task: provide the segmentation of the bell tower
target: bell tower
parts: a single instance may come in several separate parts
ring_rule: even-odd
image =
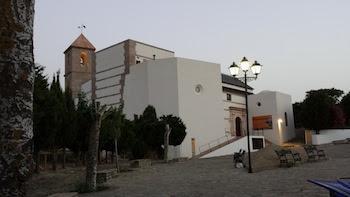
[[[65,57],[65,89],[69,88],[72,92],[73,99],[77,97],[81,89],[81,85],[86,82],[93,79],[93,76],[95,72],[95,48],[83,34],[80,34],[78,38],[64,51]]]

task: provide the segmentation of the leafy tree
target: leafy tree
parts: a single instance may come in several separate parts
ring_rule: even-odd
[[[64,99],[64,95],[61,88],[59,78],[59,72],[57,72],[57,75],[53,77],[53,80],[50,87],[50,91],[49,93],[50,97],[49,102],[50,106],[48,109],[49,114],[48,112],[49,121],[51,129],[50,130],[50,134],[48,138],[48,142],[49,142],[53,157],[53,170],[56,170],[57,154],[57,150],[63,142],[64,138],[63,132],[61,132],[65,129],[64,127],[65,107]]]
[[[48,118],[47,113],[49,94],[49,86],[47,77],[44,74],[44,68],[42,65],[36,64],[35,67],[34,91],[33,98],[33,130],[34,134],[33,138],[34,142],[34,152],[36,163],[36,169],[35,167],[36,172],[39,172],[39,151],[45,148],[49,145],[47,143],[47,139],[50,133],[49,134],[50,127]]]
[[[131,157],[132,151],[134,146],[136,142],[136,136],[134,130],[134,122],[129,120],[125,119],[123,124],[121,130],[120,136],[118,140],[118,150],[122,155]]]
[[[65,158],[66,148],[72,148],[74,143],[75,136],[77,135],[77,119],[76,110],[73,98],[72,97],[72,93],[70,89],[67,89],[64,93],[64,113],[65,113],[63,117],[63,128],[61,131],[62,136],[61,137],[61,141],[60,145],[63,149],[63,168],[65,168]]]
[[[341,104],[345,114],[347,122],[346,120],[346,122],[349,126],[350,124],[350,92],[346,94],[342,99]]]
[[[124,122],[125,118],[121,110],[122,109],[111,108],[109,113],[104,120],[103,119],[101,125],[100,142],[100,146],[105,150],[112,151],[115,149],[114,144],[114,140],[119,137],[121,133],[121,129]]]
[[[169,144],[172,145],[176,146],[181,144],[183,141],[186,135],[186,127],[185,125],[180,118],[172,115],[161,116],[160,118],[162,125],[163,130],[163,134],[164,136],[165,129],[164,129],[166,124],[169,124],[171,131],[169,138]]]
[[[331,127],[337,127],[335,128],[343,127],[345,126],[346,120],[345,115],[343,111],[343,110],[340,105],[332,105],[330,109],[331,123],[330,122]]]
[[[293,106],[294,120],[295,126],[296,128],[300,128],[303,127],[302,120],[302,112],[303,102],[297,102],[293,104]]]
[[[77,158],[79,158],[80,157],[84,162],[85,154],[87,152],[88,146],[88,136],[91,126],[91,122],[93,118],[92,113],[92,109],[88,102],[84,93],[80,93],[78,96],[77,110],[76,113],[76,133],[74,141],[75,143],[71,147]]]
[[[186,135],[186,128],[180,118],[171,115],[163,116],[158,120],[155,108],[152,106],[147,106],[144,111],[142,115],[134,120],[134,129],[136,137],[136,141],[133,147],[133,155],[137,158],[144,158],[148,153],[148,156],[155,153],[157,157],[161,158],[163,154],[162,146],[164,143],[165,124],[169,124],[172,129],[170,136],[170,145],[177,145],[181,144]]]
[[[338,104],[341,97],[344,93],[343,91],[338,89],[332,88],[330,89],[325,89],[311,90],[307,92],[307,96],[305,97],[308,97],[308,95],[319,94],[324,94],[326,95],[331,99],[333,104]]]
[[[343,91],[332,88],[333,89],[326,89],[314,90],[308,91],[305,99],[302,105],[302,122],[304,127],[310,129],[315,129],[318,134],[319,130],[332,127],[332,119],[331,107],[337,104],[341,95],[343,94]]]

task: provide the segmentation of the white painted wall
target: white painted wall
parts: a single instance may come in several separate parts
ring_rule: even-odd
[[[96,95],[99,95],[98,98],[104,97],[110,95],[119,94],[120,92],[121,87],[119,84],[118,86],[114,86],[108,87],[101,89],[97,89],[96,91]]]
[[[111,70],[102,71],[98,73],[96,73],[96,80],[99,81],[97,80],[102,80],[108,78],[118,75],[123,74],[125,71],[125,66],[123,65],[121,66],[120,66],[110,69]]]
[[[295,137],[295,133],[294,116],[292,103],[292,99],[290,95],[279,92],[276,92],[277,112],[278,118],[283,120],[282,121],[282,127],[281,138],[283,142],[289,141]],[[285,118],[285,112],[287,115],[287,121]]]
[[[121,96],[122,95],[119,94],[110,96],[107,97],[97,98],[96,101],[101,103],[101,105],[108,105],[115,104],[120,100]]]
[[[348,138],[350,138],[350,129],[329,129],[325,130],[321,130],[320,133],[321,134],[316,134],[314,130],[313,132],[312,137],[312,144],[315,145],[327,144],[337,140],[344,140]]]
[[[96,88],[99,89],[106,87],[115,85],[120,84],[121,76],[117,76],[113,77],[99,81],[96,81]]]
[[[147,59],[153,59],[153,55],[156,55],[156,59],[163,59],[167,58],[174,57],[174,52],[173,52],[163,49],[142,43],[136,41],[136,44],[135,48],[136,52],[136,56],[140,56],[141,57],[136,57],[136,59],[142,60],[146,58]]]
[[[285,142],[294,138],[295,134],[294,122],[292,105],[291,100],[291,96],[283,93],[271,91],[263,91],[257,94],[248,96],[250,130],[253,134],[253,130],[252,117],[257,116],[272,115],[272,129],[267,129],[263,131],[265,138],[275,144],[281,145]],[[285,122],[284,113],[287,112],[288,116],[288,126],[286,126]],[[260,101],[261,106],[256,105]]]
[[[192,157],[191,138],[195,138],[196,146],[196,154],[199,154],[199,146],[203,145],[213,140],[221,137],[225,135],[224,126],[222,97],[221,76],[220,65],[212,63],[181,58],[177,58],[178,72],[178,79],[179,115],[185,123],[187,127],[187,135],[181,147],[182,154],[187,157]],[[200,93],[195,93],[195,88],[199,83],[203,88]]]
[[[102,50],[97,52],[96,53],[96,71],[97,73],[105,70],[108,69],[122,65],[124,65],[124,42],[121,43],[113,46]]]
[[[125,79],[124,96],[124,110],[123,108],[124,114],[125,114],[127,119],[129,119],[133,120],[134,118],[134,114],[138,115],[142,114],[145,108],[149,103],[148,96],[148,83],[147,66],[147,62],[139,64],[130,66],[130,71],[128,75],[127,74]]]
[[[168,58],[166,59],[151,60],[130,67],[130,73],[126,76],[126,80],[124,92],[124,99],[125,103],[124,110],[127,118],[133,119],[133,114],[141,114],[147,105],[153,105],[156,109],[158,116],[172,114],[181,118],[187,127],[187,134],[185,139],[181,146],[181,157],[192,157],[191,138],[195,138],[196,142],[197,155],[199,146],[225,135],[224,128],[222,97],[221,80],[220,65],[211,63],[181,58]],[[199,94],[195,92],[195,88],[199,84],[204,88]]]
[[[245,136],[238,140],[221,148],[201,157],[202,158],[208,158],[222,156],[228,155],[232,155],[236,152],[239,152],[240,149],[245,150],[247,155],[248,150],[247,139],[247,137]],[[255,152],[259,150],[257,149],[253,149],[253,144],[252,139],[255,138],[263,139],[264,146],[265,148],[265,141],[263,136],[250,136],[250,146],[251,152]]]
[[[179,117],[179,97],[178,93],[179,89],[178,84],[178,75],[177,71],[179,65],[176,58],[168,58],[166,59],[160,59],[153,61],[154,60],[147,61],[148,87],[148,96],[149,104],[155,107],[158,114],[158,116],[172,114]]]

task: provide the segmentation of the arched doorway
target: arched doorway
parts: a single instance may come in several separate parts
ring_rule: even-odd
[[[235,119],[236,131],[236,136],[241,136],[241,119],[242,118],[238,117]]]

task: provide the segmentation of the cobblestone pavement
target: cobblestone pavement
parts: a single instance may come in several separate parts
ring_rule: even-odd
[[[275,196],[328,196],[328,192],[324,189],[307,182],[308,179],[336,179],[342,177],[350,177],[350,144],[343,145],[331,145],[323,147],[329,159],[325,161],[314,162],[310,163],[303,163],[295,167],[289,168],[280,168],[251,174],[247,173],[245,169],[237,169],[233,168],[232,157],[225,157],[187,161],[178,163],[162,164],[156,164],[149,168],[121,174],[116,178],[108,182],[109,189],[101,192],[80,195],[84,196],[177,196],[252,196],[256,197]]]

